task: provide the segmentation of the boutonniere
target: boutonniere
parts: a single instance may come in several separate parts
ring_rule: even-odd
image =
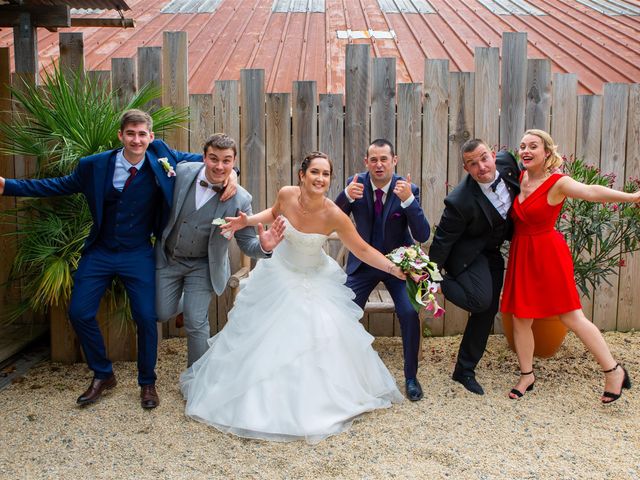
[[[166,157],[163,157],[158,159],[158,161],[163,168],[166,173],[167,173],[167,177],[175,177],[176,175],[175,171],[172,165],[171,165]]]

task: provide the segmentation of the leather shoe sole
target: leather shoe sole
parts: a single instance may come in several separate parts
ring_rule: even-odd
[[[458,375],[454,373],[452,376],[453,380],[458,382],[464,386],[464,388],[473,393],[479,395],[484,395],[484,391],[482,387],[473,376]]]
[[[104,391],[113,388],[117,385],[117,380],[113,374],[106,379],[100,379],[94,378],[90,386],[83,394],[78,397],[77,402],[78,405],[82,406],[91,404],[97,401],[101,396]]]

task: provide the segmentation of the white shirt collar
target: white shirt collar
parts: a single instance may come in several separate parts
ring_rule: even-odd
[[[391,179],[387,184],[380,188],[384,193],[385,196],[387,194],[390,187],[391,181]],[[371,179],[370,178],[371,185],[374,192],[378,187],[377,188]]]
[[[485,183],[477,182],[481,189],[486,192],[490,190],[491,186],[494,182],[500,178],[500,174],[496,169],[496,174],[493,180],[489,182]]]
[[[131,167],[135,167],[138,171],[139,170],[141,169],[146,159],[146,153],[145,155],[142,159],[141,161],[134,165],[129,162],[124,155],[123,151],[125,151],[122,149],[118,151],[117,157],[123,167],[128,171]]]

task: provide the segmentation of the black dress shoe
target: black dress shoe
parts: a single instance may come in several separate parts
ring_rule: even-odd
[[[475,376],[469,375],[464,375],[459,373],[453,372],[452,379],[460,383],[469,391],[475,394],[484,395],[484,391],[481,385],[476,381]]]
[[[146,409],[150,409],[154,408],[158,406],[160,402],[159,397],[156,391],[155,384],[141,386],[141,404],[142,408]]]
[[[407,379],[405,385],[407,398],[411,401],[416,401],[420,400],[423,396],[423,392],[420,384],[416,378]]]
[[[94,378],[86,391],[78,397],[77,402],[78,405],[85,405],[93,403],[99,399],[104,390],[114,388],[117,384],[116,377],[112,374],[111,376],[105,379],[100,379]]]

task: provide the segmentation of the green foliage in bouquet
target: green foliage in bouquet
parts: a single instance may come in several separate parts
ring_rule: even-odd
[[[113,93],[104,85],[84,75],[72,75],[56,69],[44,75],[41,85],[37,87],[27,82],[10,89],[15,105],[12,124],[0,124],[0,138],[4,138],[0,150],[3,154],[35,157],[37,164],[36,177],[40,178],[66,175],[72,172],[80,158],[120,146],[117,134],[121,115],[126,109],[137,108],[145,109],[151,101],[161,96],[160,88],[148,86],[141,88],[126,105],[115,106]],[[79,194],[65,197],[21,199],[16,210],[2,213],[2,221],[16,226],[18,237],[17,251],[9,281],[21,281],[24,301],[5,316],[10,322],[29,309],[40,313],[50,307],[68,302],[73,282],[72,274],[77,267],[82,247],[91,227],[91,216],[84,197]],[[187,111],[174,112],[171,108],[163,107],[150,112],[153,119],[156,135],[178,127],[187,120]],[[111,305],[128,310],[124,287],[115,281],[109,295]]]
[[[590,288],[597,288],[602,281],[609,283],[607,277],[617,271],[618,267],[624,266],[624,255],[640,249],[640,209],[637,205],[625,203],[597,203],[574,199],[567,199],[564,205],[556,226],[557,230],[563,234],[569,246],[573,258],[576,282],[583,294],[589,295]],[[565,161],[564,172],[579,182],[613,187],[616,177],[611,174],[604,174],[596,167],[588,165],[582,159],[570,159]],[[640,179],[628,179],[624,186],[624,191],[633,192],[640,189]]]

